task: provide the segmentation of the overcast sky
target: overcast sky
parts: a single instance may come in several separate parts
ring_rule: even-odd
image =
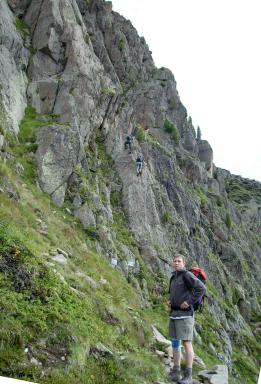
[[[113,9],[132,21],[140,36],[144,36],[150,48],[154,60],[157,67],[167,67],[172,71],[177,82],[177,87],[181,100],[191,117],[195,127],[200,126],[203,139],[208,140],[213,148],[214,156],[214,163],[219,167],[227,169],[232,173],[248,178],[261,181],[261,125],[260,121],[261,87],[261,51],[260,47],[261,27],[261,0],[117,0],[113,0]]]

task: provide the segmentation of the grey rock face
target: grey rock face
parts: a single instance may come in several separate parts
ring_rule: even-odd
[[[35,25],[32,26],[34,27],[33,34],[33,41],[32,39],[33,48],[43,52],[49,55],[56,63],[59,59],[61,47],[59,43],[59,35],[61,35],[64,27],[62,18],[59,7],[60,2],[54,1],[44,0],[39,4],[38,13],[38,17]],[[26,19],[31,27],[32,22],[27,15],[27,17]],[[30,13],[31,9],[29,9],[28,14]]]
[[[91,35],[91,39],[97,56],[103,64],[106,70],[110,73],[116,72],[117,78],[127,84],[131,84],[139,80],[149,80],[149,74],[154,68],[154,64],[149,50],[144,38],[140,38],[130,22],[117,13],[112,12],[111,4],[101,1],[93,2],[93,4],[85,14],[84,18],[87,28]],[[114,73],[114,78],[116,78]]]
[[[54,104],[56,99],[59,82],[58,81],[46,79],[47,80],[35,81],[31,82],[28,87],[27,91],[28,99],[31,100],[33,107],[39,112],[44,114],[48,114],[52,112],[54,108]]]
[[[15,25],[16,19],[8,6],[6,0],[0,2],[0,85],[0,125],[6,130],[14,134],[18,134],[18,125],[23,116],[24,110],[27,104],[26,95],[27,78],[25,74],[25,71],[28,65],[29,53],[27,48],[25,48],[23,39]]]
[[[213,193],[218,196],[220,196],[220,186],[219,182],[215,179],[211,178],[208,179],[208,184],[209,190]]]
[[[88,204],[84,204],[79,208],[74,211],[74,213],[75,217],[79,218],[79,219],[83,225],[84,228],[95,227],[96,225],[96,221],[94,215],[92,211],[88,206]]]
[[[251,227],[252,228],[258,231],[260,230],[261,226],[261,215],[260,204],[259,204],[253,199],[246,204],[243,214],[242,212],[241,220],[244,222],[248,222]]]
[[[29,5],[30,1],[31,0],[8,0],[7,2],[11,9],[14,11],[15,15],[18,15],[23,14],[27,6]]]
[[[57,115],[58,121],[71,125],[70,129],[60,128],[51,129],[47,127],[39,133],[37,158],[38,172],[42,188],[52,195],[54,201],[60,206],[62,206],[68,178],[72,172],[73,167],[80,161],[83,155],[83,147],[93,129],[98,127],[102,124],[110,99],[101,96],[103,91],[114,87],[111,81],[107,78],[103,68],[93,51],[91,44],[87,44],[84,38],[86,29],[76,3],[68,1],[49,1],[45,0],[41,2],[32,2],[27,11],[25,19],[30,26],[32,33],[33,47],[36,51],[31,63],[29,70],[31,81],[28,91],[28,96],[32,104],[39,113],[49,114],[53,113]],[[45,161],[41,158],[45,152]],[[65,151],[66,157],[60,153]],[[68,153],[70,153],[69,157],[65,160]],[[48,135],[47,141],[44,135]]]
[[[56,125],[57,126],[47,126],[39,130],[37,141],[38,147],[36,154],[37,166],[38,164],[39,179],[43,190],[51,195],[54,201],[58,206],[62,206],[66,189],[67,181],[72,172],[74,165],[77,164],[77,157],[79,150],[79,142],[74,135],[69,129],[69,127]]]
[[[213,173],[213,168],[212,170],[213,164],[213,152],[211,147],[209,143],[205,140],[200,140],[198,146],[199,144],[199,157],[202,162],[204,162],[205,166],[205,168],[208,172],[211,177]]]

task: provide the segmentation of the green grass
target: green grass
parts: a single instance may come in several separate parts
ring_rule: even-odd
[[[122,36],[119,40],[118,45],[118,49],[121,51],[123,51],[125,47],[125,40]]]
[[[88,33],[86,33],[84,37],[84,42],[85,40],[86,44],[89,44],[90,42],[90,34]]]
[[[170,215],[168,211],[165,211],[163,214],[162,218],[162,222],[163,224],[167,224],[170,220]]]
[[[174,123],[173,123],[167,119],[164,122],[164,127],[165,131],[169,133],[174,141],[179,141],[179,133],[177,128]]]
[[[208,197],[207,197],[205,192],[204,189],[198,186],[193,190],[194,194],[196,194],[197,198],[199,198],[200,202],[201,205],[203,206],[208,205]]]
[[[23,118],[20,124],[19,130],[19,134],[18,136],[19,142],[25,146],[21,148],[21,153],[24,154],[25,149],[27,153],[28,152],[33,149],[36,149],[34,145],[36,140],[36,132],[39,127],[46,125],[46,123],[40,121],[39,119],[39,115],[38,115],[33,107],[30,106],[25,109],[25,113]],[[31,148],[31,145],[33,145],[33,148]]]
[[[234,179],[229,179],[226,183],[226,191],[230,199],[237,203],[237,204],[241,204],[241,205],[246,203],[253,198],[254,199],[255,199],[257,203],[261,204],[261,191],[260,184],[256,182],[245,180],[247,179],[240,179],[242,180]]]
[[[54,382],[60,384],[68,384],[72,382],[78,384],[86,383],[87,384],[117,384],[124,383],[128,384],[130,383],[139,384],[143,383],[152,382],[164,375],[163,366],[159,367],[157,358],[149,353],[142,352],[138,354],[129,354],[125,361],[121,361],[113,357],[106,359],[95,360],[94,358],[88,358],[85,365],[78,367],[71,367],[66,369],[62,372],[57,370],[49,373],[41,382],[46,383]]]
[[[100,89],[102,90],[100,91],[102,95],[110,96],[114,96],[116,93],[114,89],[110,88],[107,87],[106,89],[105,87]]]
[[[57,121],[58,115],[53,114],[45,115],[41,115],[36,112],[35,108],[31,106],[27,106],[24,113],[24,116],[20,124],[19,129],[18,139],[21,144],[27,144],[27,147],[21,149],[23,150],[27,148],[26,152],[32,150],[28,144],[35,144],[36,138],[36,133],[38,128],[44,126],[51,124],[58,124]]]
[[[244,382],[244,384],[251,384],[256,383],[258,379],[259,369],[259,368],[253,361],[249,356],[243,354],[241,349],[234,346],[233,351],[233,369],[232,374],[235,372],[245,379],[241,382]]]
[[[231,217],[230,217],[229,213],[226,213],[225,220],[225,224],[228,229],[230,229],[232,225]]]
[[[221,364],[220,360],[215,356],[213,356],[213,354],[210,349],[205,347],[206,346],[200,346],[194,343],[194,348],[196,355],[197,355],[203,360],[207,367],[211,368],[213,366]],[[202,368],[200,368],[195,365],[194,365],[193,369],[194,373],[196,373],[202,370]]]
[[[36,138],[36,134],[39,127],[45,126],[49,124],[57,124],[56,120],[58,116],[54,115],[44,115],[45,121],[41,120],[43,116],[39,115],[36,111],[32,106],[28,106],[25,110],[23,119],[20,123],[19,129],[18,140],[14,140],[14,138],[10,138],[9,143],[11,151],[14,155],[16,157],[16,161],[22,165],[24,169],[24,180],[30,180],[33,184],[36,179],[36,168],[35,161],[31,153],[34,153],[37,149]]]
[[[115,353],[119,351],[140,356],[148,356],[146,364],[130,364],[131,368],[126,377],[136,376],[146,376],[149,370],[151,378],[156,379],[156,373],[161,370],[159,361],[154,367],[146,367],[153,358],[149,350],[140,349],[137,343],[137,329],[132,317],[126,307],[131,306],[140,317],[140,300],[135,291],[120,274],[111,268],[102,256],[82,248],[84,241],[84,232],[72,229],[70,223],[63,222],[61,214],[51,215],[51,207],[46,206],[44,215],[50,231],[56,231],[57,244],[53,244],[53,238],[40,238],[32,226],[33,207],[28,207],[28,216],[21,215],[18,206],[12,213],[16,222],[9,225],[1,220],[0,235],[1,298],[2,318],[0,360],[0,374],[43,382],[57,378],[58,382],[69,383],[72,379],[81,382],[85,374],[95,377],[90,382],[125,382],[125,367],[117,359],[96,361],[92,356],[85,358],[85,347],[94,345],[100,340]],[[30,344],[33,348],[35,358],[45,364],[47,357],[41,339],[49,350],[62,348],[67,352],[69,367],[60,360],[46,376],[40,380],[40,369],[29,364],[23,350]],[[58,246],[73,254],[66,267],[55,266],[56,270],[64,276],[68,284],[64,284],[46,262],[41,253],[49,249],[54,249]],[[105,286],[99,284],[95,292],[75,273],[78,269],[98,282],[101,277],[109,281]],[[120,333],[118,328],[104,323],[101,316],[105,308],[109,308],[120,321]],[[12,212],[3,212],[6,219],[10,218]],[[77,295],[70,287],[76,288],[81,294]],[[61,373],[64,369],[68,370],[66,378]],[[73,368],[80,362],[82,362],[80,369]]]
[[[27,36],[30,36],[29,30],[29,26],[27,25],[25,21],[17,17],[15,21],[15,25],[17,30],[21,35],[23,39],[26,39]]]
[[[62,125],[68,128],[68,123],[59,123],[58,120],[59,116],[54,114],[41,115],[36,112],[35,108],[31,106],[27,106],[24,112],[24,116],[20,123],[19,128],[19,132],[17,140],[13,137],[8,137],[9,145],[11,153],[15,156],[16,162],[21,164],[24,169],[23,177],[24,181],[30,182],[31,185],[35,185],[36,177],[36,166],[33,154],[37,151],[37,145],[36,140],[37,130],[41,127],[49,125]]]
[[[145,141],[145,132],[143,127],[139,125],[137,128],[136,139],[139,140],[137,141],[141,143]]]
[[[222,329],[222,325],[215,319],[206,307],[205,307],[202,313],[197,313],[196,316],[196,321],[200,324],[201,328],[201,332],[200,335],[207,346],[210,341],[217,349],[221,348],[221,341],[216,337],[216,333],[220,331]]]

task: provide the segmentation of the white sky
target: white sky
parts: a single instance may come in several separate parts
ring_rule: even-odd
[[[214,155],[214,163],[219,167],[224,168],[235,174],[261,181],[261,125],[260,121],[261,63],[261,0],[113,0],[113,10],[118,12],[131,21],[140,36],[144,36],[150,48],[154,60],[157,67],[167,67],[172,71],[177,82],[177,87],[181,100],[191,117],[195,128],[199,125],[201,129],[202,139],[208,140],[213,149]]]

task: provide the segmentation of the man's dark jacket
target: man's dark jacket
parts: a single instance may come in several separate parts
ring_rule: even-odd
[[[205,285],[193,274],[185,269],[184,270],[178,271],[173,272],[170,281],[169,289],[171,309],[171,316],[193,316],[193,305],[205,294],[206,290]],[[185,300],[190,306],[188,309],[181,309],[180,306]]]

